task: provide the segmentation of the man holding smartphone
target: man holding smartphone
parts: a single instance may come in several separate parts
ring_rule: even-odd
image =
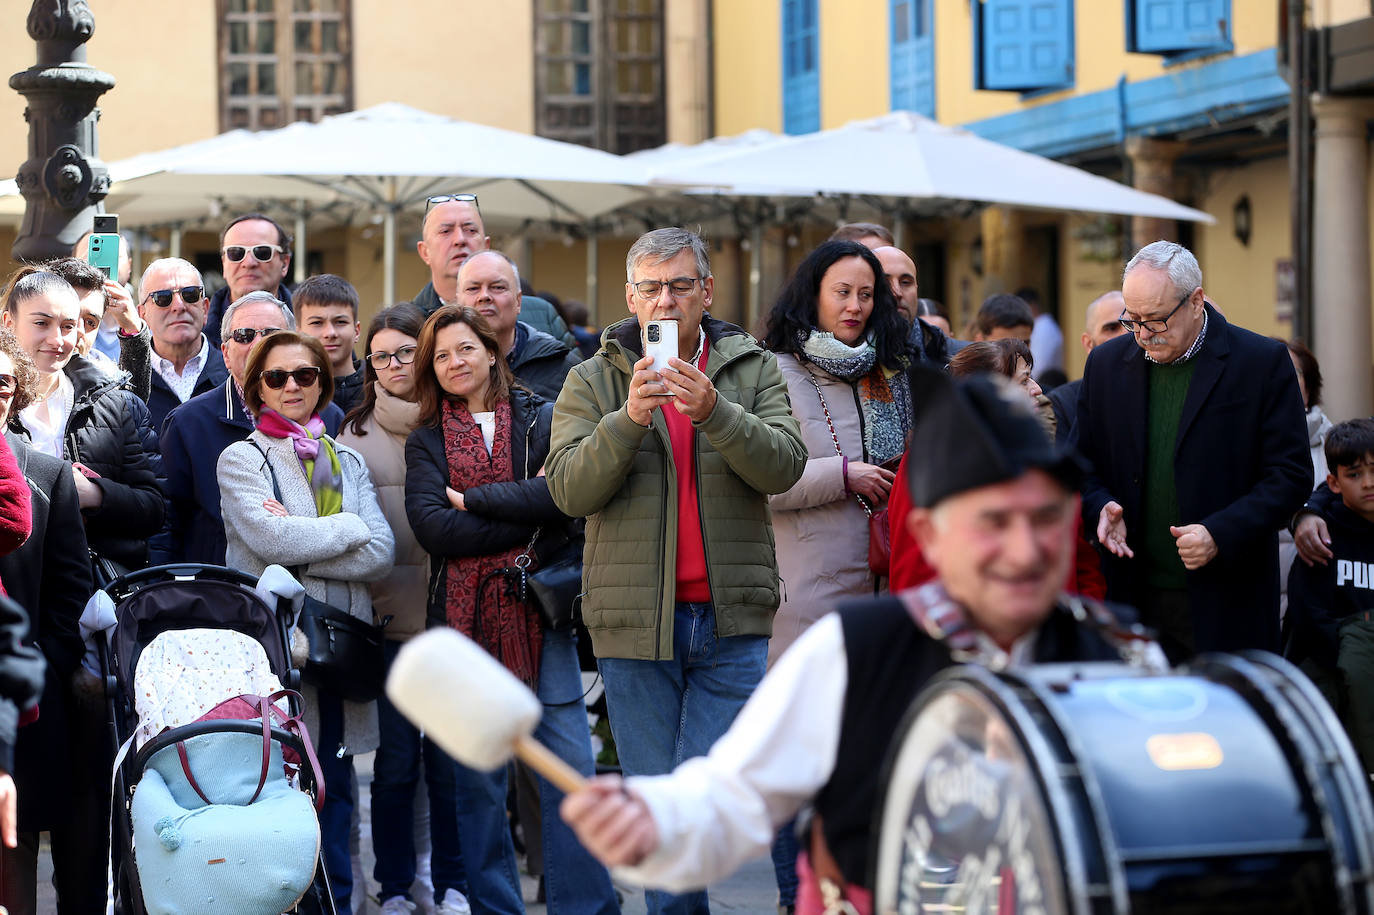
[[[583,613],[602,675],[621,767],[628,774],[663,774],[687,758],[704,754],[727,728],[764,674],[768,640],[780,593],[767,496],[788,490],[802,474],[807,455],[776,359],[742,330],[707,314],[714,291],[706,242],[687,230],[667,227],[640,236],[627,255],[626,299],[631,316],[604,331],[602,350],[570,371],[555,408],[546,477],[557,507],[573,517],[588,516]],[[677,321],[678,354],[663,372],[655,371],[642,334],[652,321]],[[705,892],[678,896],[650,891],[648,912],[708,912]]]

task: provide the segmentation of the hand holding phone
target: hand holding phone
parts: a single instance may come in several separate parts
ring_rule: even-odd
[[[119,255],[120,238],[118,234],[118,214],[99,214],[94,217],[93,232],[87,241],[87,262],[100,270],[107,279],[118,279]]]
[[[669,364],[670,360],[679,356],[678,335],[678,322],[671,319],[648,321],[645,328],[645,355],[653,357],[652,370],[656,372],[674,371]]]

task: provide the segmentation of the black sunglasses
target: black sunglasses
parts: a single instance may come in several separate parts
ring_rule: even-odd
[[[10,374],[0,374],[0,395],[13,394],[17,388],[17,376]]]
[[[275,390],[283,388],[289,378],[294,378],[299,387],[306,388],[313,386],[318,382],[321,372],[318,367],[309,366],[296,369],[291,371],[276,369],[263,371],[260,376],[262,382],[270,388]]]
[[[260,331],[254,328],[239,328],[231,331],[230,338],[234,341],[241,344],[246,345],[252,344],[255,339],[259,336],[265,337],[274,333],[279,332],[282,328],[270,327]]]
[[[234,245],[223,248],[222,252],[225,258],[231,262],[237,263],[243,260],[246,253],[250,252],[255,260],[259,262],[265,262],[269,260],[276,254],[283,252],[283,248],[279,245],[262,244],[253,246]]]
[[[204,286],[186,286],[178,289],[166,289],[156,290],[148,294],[145,298],[145,302],[151,299],[158,308],[166,308],[170,306],[175,295],[179,295],[185,304],[191,305],[200,301],[204,295]]]
[[[426,214],[435,206],[448,202],[461,202],[470,203],[475,207],[479,207],[477,195],[469,193],[462,193],[458,194],[446,194],[431,196],[426,199]]]

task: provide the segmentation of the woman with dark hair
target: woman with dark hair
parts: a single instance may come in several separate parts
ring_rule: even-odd
[[[37,648],[47,663],[37,719],[19,730],[12,771],[18,795],[18,844],[0,850],[0,905],[16,913],[35,913],[40,832],[49,830],[54,882],[63,900],[62,911],[94,911],[88,906],[103,905],[106,830],[85,803],[73,803],[78,794],[85,802],[103,797],[108,818],[108,788],[99,791],[101,760],[74,751],[74,740],[88,737],[73,704],[76,695],[70,687],[84,652],[77,621],[93,589],[85,529],[72,463],[32,447],[13,424],[16,415],[31,405],[41,376],[17,337],[0,325],[0,375],[14,379],[7,397],[0,393],[0,425],[30,494],[31,533],[23,544],[0,559],[0,577],[9,596],[29,612],[30,626],[24,643]],[[98,889],[89,886],[97,866],[102,873]]]
[[[913,360],[908,348],[908,330],[877,257],[864,245],[851,241],[827,241],[808,254],[782,291],[767,319],[764,346],[775,353],[809,454],[804,474],[790,490],[770,498],[780,577],[786,582],[769,646],[769,666],[813,623],[845,599],[868,597],[885,588],[885,580],[874,575],[868,563],[869,517],[886,503],[913,419],[906,369]],[[796,843],[790,827],[783,827],[773,850],[781,907],[794,904]]]
[[[334,383],[326,350],[316,338],[293,331],[279,331],[261,338],[250,351],[244,371],[244,402],[257,424],[247,438],[223,450],[216,464],[227,543],[226,564],[256,577],[271,563],[291,568],[310,596],[366,622],[374,622],[368,583],[378,580],[392,569],[394,539],[360,454],[326,435],[320,413],[331,401]],[[307,684],[303,687],[306,725],[316,745],[327,793],[320,819],[322,854],[339,914],[349,915],[352,884],[349,836],[352,809],[352,758],[378,748],[377,703],[346,701],[330,691]],[[297,629],[293,634],[293,659],[303,661],[304,637]]]
[[[555,507],[542,471],[548,452],[553,406],[517,385],[490,325],[475,309],[450,305],[439,308],[422,327],[416,359],[416,392],[420,425],[406,443],[406,512],[416,538],[431,556],[430,625],[448,625],[469,636],[536,692],[545,708],[534,736],[584,775],[592,775],[593,763],[574,633],[544,628],[538,614],[502,573],[528,552],[539,565],[567,547],[573,535],[572,522]],[[507,777],[505,768],[481,773],[456,763],[458,834],[471,897],[488,913],[523,913],[518,871],[506,815]],[[540,795],[549,911],[611,913],[619,910],[607,870],[587,853],[558,814],[559,793],[540,778]]]
[[[379,618],[393,617],[385,629],[388,667],[406,641],[425,630],[428,557],[410,527],[405,510],[405,441],[420,423],[416,389],[418,339],[426,317],[414,304],[404,301],[378,312],[365,334],[362,399],[345,420],[338,440],[362,454],[383,512],[396,538],[395,564],[385,577],[371,584],[373,613]],[[417,858],[430,857],[433,882],[429,889],[440,904],[451,890],[458,894],[462,883],[462,865],[457,840],[457,802],[452,760],[407,720],[384,695],[378,699],[379,744],[375,756],[371,791],[373,844],[383,915],[408,910],[418,869]],[[422,761],[428,804],[416,805]]]

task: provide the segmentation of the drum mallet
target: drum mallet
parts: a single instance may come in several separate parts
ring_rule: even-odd
[[[451,756],[468,767],[484,771],[496,770],[515,755],[566,794],[584,788],[585,780],[576,770],[530,736],[540,720],[542,705],[533,692],[476,643],[450,627],[431,630],[409,641],[400,651],[387,678],[386,693],[396,708]]]

